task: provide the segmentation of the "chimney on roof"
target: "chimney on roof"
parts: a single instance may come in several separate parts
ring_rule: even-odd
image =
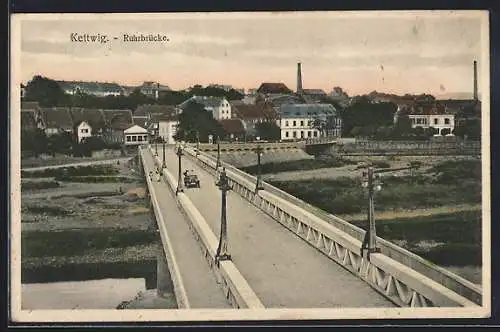
[[[474,100],[478,101],[478,93],[477,76],[477,62],[475,59],[473,63],[474,77],[474,90],[473,92]]]
[[[302,83],[301,68],[301,64],[299,61],[297,64],[297,93],[300,94],[303,92],[302,87]]]

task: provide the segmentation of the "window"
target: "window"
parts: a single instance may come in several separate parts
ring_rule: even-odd
[[[89,130],[87,129],[81,129],[81,133],[88,133]]]
[[[301,131],[300,133],[300,137],[303,138],[304,138],[304,131]]]
[[[132,142],[136,142],[137,141],[137,137],[138,136],[134,135],[132,137]]]
[[[444,121],[446,125],[449,125],[450,123],[450,119],[449,118],[445,118]]]
[[[308,133],[307,136],[309,137],[313,136],[312,135],[311,131],[306,132]]]
[[[143,141],[143,136],[138,136],[138,141],[141,142]]]
[[[297,136],[297,132],[295,131],[293,131],[293,137],[296,138]]]
[[[287,137],[289,137],[289,133],[287,130],[285,133],[285,137],[289,138]]]
[[[304,122],[302,119],[300,122],[300,126],[304,126]]]
[[[314,137],[317,137],[318,136],[318,132],[316,131],[314,131]]]
[[[131,137],[130,136],[126,136],[126,141],[129,142],[131,141]]]
[[[148,136],[146,135],[143,136],[144,141],[147,141],[148,140]]]
[[[434,123],[436,126],[439,122],[439,119],[437,118],[434,119]]]
[[[293,124],[294,128],[296,125],[296,121],[294,119]]]
[[[285,127],[288,127],[289,126],[289,122],[287,121],[285,121]]]

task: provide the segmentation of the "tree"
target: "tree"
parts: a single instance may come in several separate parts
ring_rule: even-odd
[[[268,140],[280,140],[281,136],[281,131],[279,127],[276,123],[272,122],[259,122],[261,123],[257,123],[255,127],[257,132],[257,137],[258,135],[261,139]]]
[[[71,154],[72,149],[73,145],[72,143],[74,140],[72,134],[67,132],[63,132],[61,133],[55,134],[48,137],[48,152],[55,156],[56,153],[60,153],[68,155]]]
[[[23,130],[21,133],[21,151],[31,153],[36,157],[43,153],[47,153],[48,149],[48,140],[46,135],[44,131],[40,129],[36,129],[33,131],[29,131]]]
[[[31,81],[29,81],[25,89],[25,101],[35,101],[39,102],[40,106],[45,107],[49,107],[67,105],[70,100],[69,96],[64,93],[64,92],[56,81],[39,75],[35,75]]]
[[[432,137],[433,135],[438,134],[438,130],[436,128],[432,127],[429,127],[424,129],[424,136],[428,137]]]
[[[341,111],[341,115],[343,126],[343,132],[347,133],[351,133],[352,129],[357,126],[362,127],[370,126],[374,127],[387,126],[392,126],[394,122],[394,115],[398,107],[393,103],[378,103],[372,104],[367,96],[360,96],[354,104]]]
[[[401,114],[403,115],[399,115],[396,121],[395,127],[394,130],[395,135],[400,136],[400,137],[409,135],[412,131],[412,127],[411,120],[407,114]]]
[[[208,142],[208,136],[211,134],[214,138],[218,136],[223,138],[225,135],[225,131],[221,124],[213,118],[212,112],[205,110],[203,105],[191,100],[184,108],[179,117],[179,123],[177,132],[174,138],[177,140],[182,140],[190,142],[196,142],[198,132],[199,136],[200,142]]]

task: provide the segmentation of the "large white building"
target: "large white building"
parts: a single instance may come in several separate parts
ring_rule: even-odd
[[[437,134],[441,134],[443,130],[449,130],[449,134],[453,132],[455,125],[455,120],[453,114],[409,114],[408,116],[411,122],[412,128],[420,127],[425,128],[433,127],[437,130]]]
[[[311,138],[316,138],[324,136],[330,136],[341,137],[342,123],[340,115],[333,105],[329,104],[284,104],[279,107],[280,118],[277,122],[281,130],[281,140],[297,140]],[[322,126],[314,125],[321,122]]]
[[[144,128],[141,127],[137,125],[134,125],[124,130],[124,143],[126,146],[130,146],[146,144],[148,143],[148,131]]]

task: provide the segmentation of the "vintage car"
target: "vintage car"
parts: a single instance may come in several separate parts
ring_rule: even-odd
[[[195,187],[200,188],[200,181],[197,175],[190,173],[184,175],[184,186],[187,188]]]

